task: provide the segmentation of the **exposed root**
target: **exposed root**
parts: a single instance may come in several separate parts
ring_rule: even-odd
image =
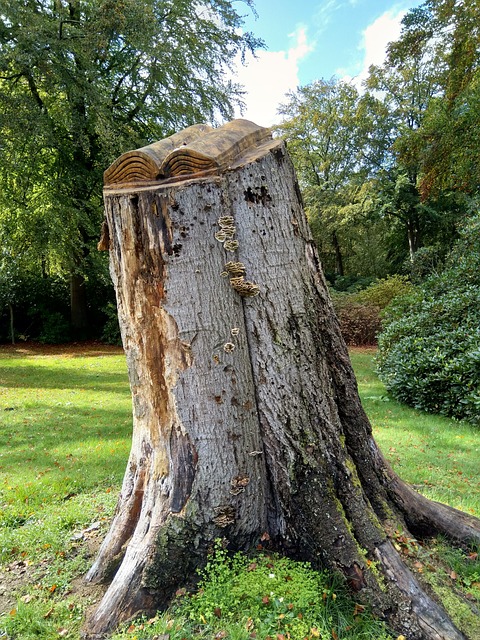
[[[465,637],[456,627],[442,608],[427,595],[411,572],[405,565],[390,542],[386,541],[376,549],[375,554],[377,559],[381,565],[385,576],[400,594],[402,599],[398,603],[398,610],[390,617],[389,621],[395,628],[403,631],[410,640],[465,640]]]
[[[416,491],[397,476],[392,479],[389,487],[392,498],[404,513],[407,524],[412,531],[432,535],[433,533],[442,534],[454,541],[461,543],[468,543],[473,541],[480,542],[480,519],[441,503],[430,500]]]
[[[126,476],[113,521],[108,533],[100,548],[96,559],[93,565],[85,576],[86,581],[95,584],[99,583],[109,578],[122,552],[122,548],[132,535],[138,523],[142,507],[144,491],[144,470],[140,470],[137,475],[133,472]]]

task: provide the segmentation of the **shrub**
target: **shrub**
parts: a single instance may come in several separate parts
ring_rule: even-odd
[[[393,275],[370,284],[367,288],[355,293],[340,293],[332,291],[332,299],[340,324],[342,334],[347,344],[352,346],[356,346],[376,344],[378,334],[381,328],[381,319],[382,311],[395,297],[412,290],[412,286],[405,276]]]
[[[375,306],[382,310],[386,308],[391,303],[393,299],[399,296],[410,292],[413,287],[406,276],[397,275],[393,275],[386,278],[377,280],[365,289],[356,294],[356,298],[358,302]]]
[[[370,277],[354,276],[350,275],[348,276],[336,276],[333,280],[333,288],[337,291],[343,292],[354,293],[359,291],[367,287],[375,281],[375,278]]]
[[[44,315],[40,333],[38,337],[39,342],[46,344],[61,344],[69,342],[71,335],[70,324],[62,313],[54,311],[48,314],[46,312]]]
[[[398,399],[417,408],[480,423],[480,216],[475,216],[463,229],[459,240],[448,257],[444,271],[439,274],[433,274],[422,284],[403,297],[395,299],[385,312],[383,331],[379,337],[378,371],[388,390]]]
[[[342,335],[346,343],[351,346],[371,345],[376,344],[377,336],[381,327],[380,308],[374,305],[356,303],[354,299],[350,299],[345,302],[336,309]],[[347,296],[351,298],[355,296]]]

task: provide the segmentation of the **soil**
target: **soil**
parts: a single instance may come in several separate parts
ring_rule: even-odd
[[[104,344],[96,341],[87,341],[85,342],[77,342],[58,345],[49,345],[33,342],[22,342],[14,345],[8,344],[0,344],[0,357],[3,355],[23,357],[34,356],[80,357],[89,357],[122,354],[124,349],[120,346]]]
[[[1,568],[0,574],[0,614],[8,613],[16,608],[19,599],[32,597],[25,595],[26,591],[41,580],[43,572],[43,568],[47,569],[49,560],[44,560],[37,563],[31,563],[21,560],[17,560]],[[83,602],[87,608],[94,606],[103,596],[107,585],[93,585],[85,583],[83,576],[79,576],[70,583],[68,592],[63,595],[73,596],[78,603]],[[93,562],[103,537],[102,533],[85,536],[83,540],[76,544],[78,552],[82,553]]]

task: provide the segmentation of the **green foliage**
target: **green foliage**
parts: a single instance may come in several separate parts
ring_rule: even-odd
[[[355,293],[364,289],[374,282],[376,280],[371,277],[348,275],[350,276],[339,276],[333,279],[333,290],[337,292],[351,293]]]
[[[475,423],[480,422],[480,216],[471,218],[461,232],[461,237],[449,257],[442,273],[432,275],[409,294],[396,300],[386,312],[383,331],[379,338],[379,372],[389,391],[400,400],[421,409],[465,419]]]
[[[434,98],[428,103],[418,147],[422,170],[420,186],[424,199],[433,194],[448,190],[461,191],[470,194],[478,193],[479,179],[479,140],[478,136],[480,91],[479,54],[480,36],[478,28],[479,10],[478,2],[451,2],[447,0],[427,0],[421,7],[413,10],[405,17],[402,36],[392,49],[400,58],[404,58],[406,50],[411,50],[413,45],[418,54],[426,58],[433,49],[441,62],[437,73],[439,88]]]
[[[41,332],[38,337],[39,342],[45,344],[60,344],[68,342],[71,338],[71,331],[70,324],[60,312],[54,312],[46,316],[43,322]]]
[[[118,318],[117,309],[116,305],[114,303],[110,303],[104,308],[104,312],[107,317],[101,338],[102,342],[113,345],[121,345],[122,343]]]
[[[382,310],[386,308],[396,296],[405,295],[413,288],[406,276],[395,275],[375,281],[366,288],[355,295],[358,302],[370,304],[375,306]]]
[[[225,73],[238,56],[262,44],[242,29],[243,19],[229,0],[194,1],[186,0],[61,0],[53,2],[13,2],[0,0],[0,130],[2,141],[0,153],[0,244],[16,259],[21,256],[50,276],[76,274],[87,277],[86,261],[96,248],[102,216],[102,173],[120,153],[164,137],[193,123],[206,121],[213,123],[232,116],[234,103],[241,100],[241,90]]]
[[[323,572],[314,571],[308,563],[298,562],[274,554],[260,553],[250,556],[239,553],[230,556],[219,540],[201,575],[201,579],[196,592],[190,595],[183,590],[166,616],[170,623],[170,638],[229,638],[243,640],[253,637],[260,639],[285,637],[294,640],[313,640],[317,638],[330,638],[333,632],[344,640],[365,639],[389,640],[390,636],[381,622],[375,620],[363,606],[356,605],[346,593],[340,581]],[[113,640],[126,637],[133,633],[137,634],[138,640],[150,638],[154,633],[169,627],[164,618],[147,625],[144,621],[131,625],[126,634],[113,635]],[[179,620],[183,622],[181,633],[176,633]]]
[[[327,270],[339,275],[344,275],[344,256],[354,241],[355,234],[349,231],[353,225],[357,230],[365,220],[364,206],[365,196],[362,185],[365,174],[360,158],[361,148],[358,115],[360,98],[357,90],[352,84],[332,79],[328,81],[318,80],[288,95],[288,102],[279,108],[284,120],[278,131],[287,140],[289,152],[293,160],[303,193],[306,211],[314,237]],[[364,232],[363,239],[369,237]]]

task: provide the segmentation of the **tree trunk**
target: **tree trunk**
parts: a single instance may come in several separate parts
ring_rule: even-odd
[[[406,224],[407,235],[408,241],[410,262],[413,263],[415,255],[420,246],[420,232],[418,216],[416,214],[412,214],[412,216],[407,219]]]
[[[11,344],[15,346],[15,339],[14,318],[14,313],[12,304],[8,303],[9,312],[10,326],[10,330]]]
[[[343,259],[339,242],[337,233],[333,230],[332,237],[332,243],[334,248],[335,258],[335,274],[339,276],[344,276]]]
[[[84,276],[72,270],[70,277],[70,302],[71,322],[74,339],[85,339],[87,335],[88,325],[88,321],[87,300]]]
[[[98,638],[138,611],[153,610],[203,561],[214,538],[227,538],[232,548],[248,549],[267,531],[275,548],[341,572],[359,598],[369,602],[397,631],[412,639],[453,640],[463,638],[440,606],[431,600],[391,544],[394,532],[401,527],[413,535],[443,533],[460,540],[480,539],[480,524],[473,518],[420,496],[397,477],[379,452],[358,396],[357,386],[302,208],[293,168],[282,141],[252,141],[232,165],[206,177],[166,173],[166,182],[106,186],[105,197],[112,275],[116,288],[123,341],[127,357],[133,404],[133,445],[112,526],[86,579],[93,583],[113,578],[103,600],[86,625],[87,637]]]

